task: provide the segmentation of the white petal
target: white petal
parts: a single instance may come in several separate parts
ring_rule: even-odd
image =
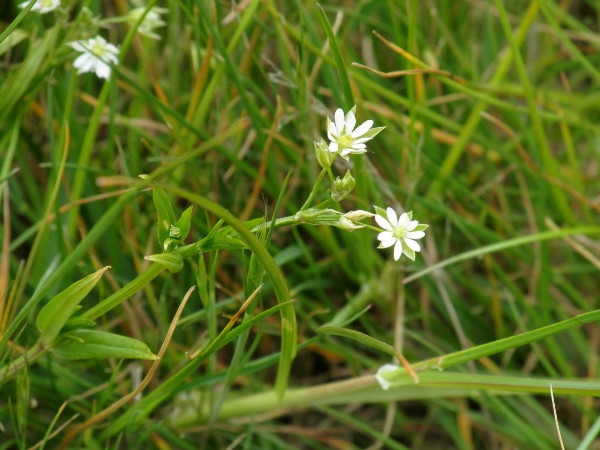
[[[356,124],[356,119],[354,113],[351,111],[347,114],[345,122],[346,124],[346,128],[345,133],[349,134],[353,131]]]
[[[385,241],[390,239],[393,238],[393,233],[390,231],[385,231],[378,234],[377,239],[381,241]]]
[[[356,155],[360,154],[365,153],[367,152],[366,148],[362,149],[354,149],[354,147],[348,149],[348,153],[356,154]]]
[[[66,44],[68,45],[74,49],[79,52],[87,52],[87,48],[82,45],[81,41],[76,41]]]
[[[390,247],[399,241],[397,238],[393,237],[391,238],[380,242],[380,248],[386,248]]]
[[[345,123],[344,118],[344,114],[342,109],[337,109],[334,116],[335,120],[335,125],[338,131],[338,134],[341,134],[344,128]]]
[[[411,239],[405,237],[404,239],[404,243],[411,249],[417,252],[420,251],[420,247],[418,243],[415,241]]]
[[[377,370],[376,378],[380,386],[384,390],[388,390],[391,385],[390,381],[389,381],[382,376],[388,373],[398,371],[401,367],[390,364],[386,364]]]
[[[328,124],[328,137],[331,141],[335,140],[338,136],[339,135],[335,125],[334,123],[330,121]]]
[[[354,140],[355,143],[363,143],[368,141],[372,139],[373,138],[367,137],[365,138],[359,138]]]
[[[329,145],[329,151],[333,153],[337,153],[338,151],[338,144],[335,142],[331,142]]]
[[[352,137],[359,137],[363,135],[367,132],[369,131],[373,124],[373,120],[368,120],[362,124],[352,132]]]
[[[390,207],[388,207],[386,211],[387,212],[388,220],[392,226],[393,227],[399,226],[398,225],[398,220],[396,212]]]
[[[86,53],[84,53],[75,59],[73,64],[76,69],[78,69],[78,73],[84,73],[93,70],[95,64],[94,57]]]
[[[401,257],[402,253],[402,245],[400,240],[397,240],[396,244],[394,248],[394,259],[397,261]]]
[[[405,236],[411,239],[419,239],[425,236],[425,233],[422,231],[416,231],[412,232],[408,232]]]
[[[379,215],[375,215],[375,220],[380,227],[387,231],[393,231],[393,228],[389,221],[387,220],[383,217]]]
[[[99,78],[108,79],[110,75],[111,69],[109,65],[103,62],[99,62],[96,66],[96,74]]]
[[[398,226],[400,226],[405,229],[410,221],[410,220],[407,213],[402,213],[402,214],[399,219]]]
[[[410,221],[406,228],[408,231],[412,231],[417,226],[419,222],[415,220],[411,221]]]
[[[362,149],[366,149],[366,145],[364,144],[359,144],[353,143],[351,146],[352,149],[357,149],[355,150]]]

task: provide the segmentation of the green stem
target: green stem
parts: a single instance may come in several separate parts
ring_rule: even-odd
[[[299,389],[290,389],[281,401],[273,391],[234,398],[224,403],[218,417],[219,421],[235,417],[252,416],[284,408],[313,406],[327,404],[342,404],[366,402],[384,402],[420,399],[434,397],[447,397],[472,395],[474,390],[481,389],[534,393],[545,392],[548,388],[548,380],[532,379],[513,376],[498,376],[458,373],[444,373],[439,371],[531,343],[558,333],[600,320],[600,310],[595,310],[542,328],[468,349],[429,359],[412,365],[413,369],[422,371],[419,375],[420,383],[416,384],[403,367],[385,375],[395,388],[385,391],[381,388],[375,376],[370,375]],[[600,396],[600,388],[597,383],[586,380],[559,380],[553,379],[552,383],[555,393]],[[207,420],[211,411],[194,407],[184,411],[171,423],[177,428],[186,427]]]
[[[49,349],[39,341],[23,355],[13,361],[8,365],[0,369],[0,384],[3,384],[11,379],[21,370],[40,359]]]
[[[308,208],[314,199],[316,195],[319,186],[323,178],[326,173],[326,169],[322,169],[317,178],[310,194],[308,198],[304,204],[301,208],[300,211],[302,211]]]

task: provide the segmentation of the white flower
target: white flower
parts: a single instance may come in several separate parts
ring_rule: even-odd
[[[159,28],[166,25],[159,15],[168,12],[168,8],[152,7],[145,16],[137,29],[137,32],[152,39],[160,40],[161,38],[158,34],[154,32],[154,29]],[[144,6],[132,9],[127,16],[128,22],[133,26],[137,23],[141,16],[145,13],[146,9]]]
[[[396,371],[400,369],[400,367],[392,364],[386,364],[379,368],[376,374],[376,378],[380,386],[384,390],[388,390],[391,384],[388,380],[383,377],[385,374]]]
[[[344,117],[343,109],[337,109],[334,116],[334,123],[327,117],[327,127],[328,137],[330,141],[329,147],[329,151],[333,153],[339,153],[341,157],[348,160],[348,154],[359,154],[367,152],[365,142],[369,141],[385,127],[372,128],[373,120],[368,120],[356,128],[355,105]]]
[[[45,14],[50,12],[56,9],[61,6],[61,0],[37,0],[33,6],[30,11],[34,11],[41,14]],[[26,1],[18,5],[21,9],[26,8],[31,1]]]
[[[78,69],[78,74],[94,71],[99,78],[108,79],[111,69],[109,64],[117,64],[118,60],[117,56],[119,52],[118,48],[112,44],[108,43],[102,36],[97,36],[87,40],[80,40],[67,44],[77,51],[83,53],[74,60],[74,67]]]
[[[381,241],[379,248],[386,248],[394,246],[394,259],[398,260],[403,253],[413,261],[415,258],[415,252],[420,251],[420,245],[414,240],[424,237],[424,230],[429,226],[424,224],[419,225],[418,221],[412,219],[412,212],[401,214],[400,219],[392,208],[388,207],[386,212],[382,208],[375,207],[378,213],[375,217],[376,222],[385,230],[378,235],[377,239]]]

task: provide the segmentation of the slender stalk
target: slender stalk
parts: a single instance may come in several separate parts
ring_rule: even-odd
[[[317,193],[318,189],[323,178],[326,173],[326,169],[322,169],[317,178],[314,184],[310,194],[308,198],[304,204],[300,209],[300,211],[306,210],[309,207]]]

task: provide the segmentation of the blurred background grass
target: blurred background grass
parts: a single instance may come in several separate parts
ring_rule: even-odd
[[[290,386],[312,386],[374,372],[387,357],[350,340],[314,334],[346,305],[373,306],[350,326],[397,347],[412,363],[545,326],[597,308],[600,243],[591,235],[524,245],[464,261],[402,285],[405,276],[463,252],[541,231],[599,223],[600,5],[593,0],[485,1],[349,1],[322,3],[336,35],[348,72],[360,122],[371,119],[387,129],[370,143],[367,158],[335,164],[340,176],[351,168],[360,185],[341,205],[343,211],[391,206],[431,225],[416,262],[391,260],[391,252],[377,250],[373,231],[303,226],[277,229],[268,248],[287,279],[296,308],[301,347],[291,372]],[[1,327],[4,331],[26,300],[102,218],[128,180],[199,149],[198,154],[161,181],[204,195],[244,220],[271,216],[289,170],[278,217],[295,214],[306,199],[319,171],[311,143],[325,135],[325,119],[346,102],[314,1],[241,1],[236,3],[182,0],[155,3],[168,9],[160,42],[136,36],[113,77],[106,84],[89,74],[76,77],[66,43],[76,38],[81,22],[67,26],[65,16],[29,14],[0,46],[0,137],[3,253],[0,294],[4,295]],[[81,435],[78,446],[90,448],[210,448],[366,448],[379,442],[386,448],[559,448],[549,395],[498,396],[491,393],[443,397],[390,404],[361,404],[293,410],[202,425],[182,431],[163,420],[173,410],[174,398],[163,399],[148,421],[110,438],[95,432]],[[249,252],[220,251],[195,259],[178,274],[163,274],[127,302],[98,321],[100,328],[135,337],[157,350],[185,291],[204,277],[216,311],[208,311],[200,296],[192,296],[151,389],[181,368],[184,351],[193,351],[225,325],[248,292]],[[28,377],[3,385],[0,397],[3,448],[30,447],[42,439],[63,402],[68,401],[55,426],[78,414],[84,420],[131,390],[130,361],[66,362],[48,355],[28,370]],[[84,311],[131,280],[149,264],[142,256],[159,252],[151,193],[143,191],[133,200],[49,295],[103,266],[113,266],[83,304]],[[600,336],[595,323],[462,367],[458,371],[564,379],[597,377]],[[279,346],[279,320],[273,315],[252,332],[250,341],[233,360],[240,373],[230,387],[236,396],[272,389]],[[557,396],[556,408],[566,448],[593,448],[599,403],[590,397]],[[217,399],[234,351],[226,346],[189,380],[184,389]],[[132,7],[126,1],[70,2],[72,21],[84,5],[105,18],[125,14]],[[202,239],[217,219],[195,207],[189,243]],[[17,356],[38,337],[33,326],[22,326],[12,351]],[[56,202],[48,205],[67,138],[68,158]],[[128,28],[114,24],[100,31],[110,43],[122,45]],[[17,16],[17,5],[4,1],[0,8],[2,30]],[[352,61],[385,73],[424,69],[390,79],[351,65]],[[34,246],[34,240],[47,208],[53,218]],[[410,61],[378,38],[373,31],[413,56]],[[190,205],[173,197],[177,216]],[[273,295],[268,283],[261,293],[268,307]],[[329,196],[324,187],[316,203]]]

